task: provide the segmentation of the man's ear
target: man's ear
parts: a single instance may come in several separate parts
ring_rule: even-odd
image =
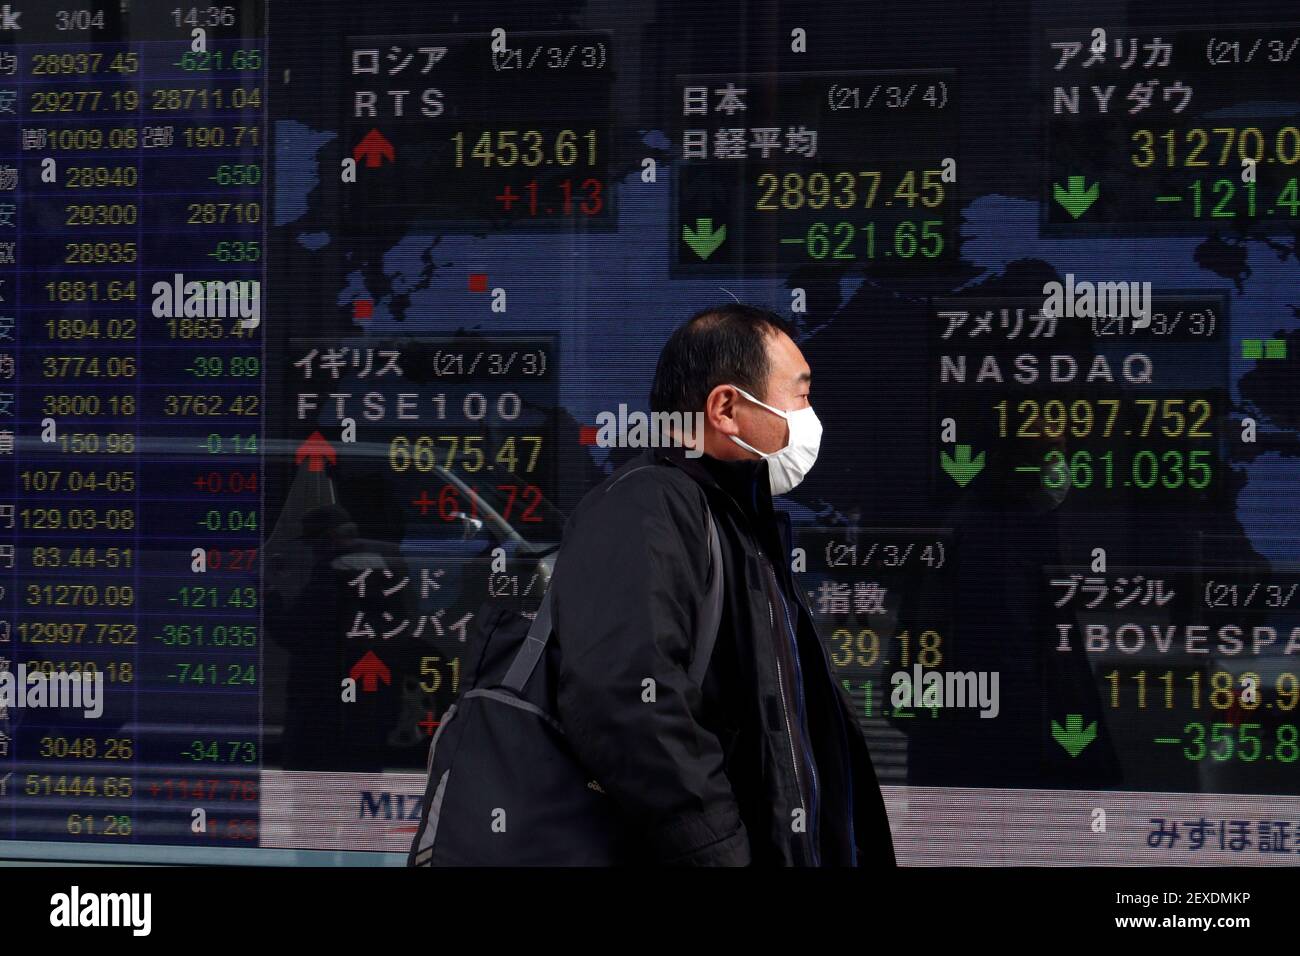
[[[739,435],[739,428],[736,419],[736,410],[738,394],[734,387],[725,384],[716,386],[705,400],[705,419],[710,426],[724,434]]]

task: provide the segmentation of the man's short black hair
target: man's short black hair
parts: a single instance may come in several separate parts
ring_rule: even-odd
[[[769,310],[737,302],[702,309],[672,333],[660,354],[650,394],[651,412],[695,412],[703,410],[707,397],[717,385],[730,384],[741,388],[762,399],[770,370],[766,338],[778,331],[794,339],[798,332],[793,324]]]

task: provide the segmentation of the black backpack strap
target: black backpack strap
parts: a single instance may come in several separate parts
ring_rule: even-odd
[[[558,570],[558,555],[552,569],[551,580],[537,613],[523,643],[512,662],[502,682],[502,686],[519,694],[527,683],[544,652],[552,632],[552,614],[551,607],[554,577]]]
[[[696,640],[696,647],[688,673],[697,684],[701,681],[711,658],[721,620],[723,600],[723,568],[720,541],[711,510],[706,501],[705,508],[709,537],[711,579],[705,605],[705,611]],[[551,600],[555,576],[558,572],[559,559],[558,554],[551,573],[551,581],[527,635],[500,685],[519,694],[526,685],[543,655],[553,631]]]
[[[696,648],[688,673],[694,683],[699,684],[703,679],[712,655],[722,617],[724,573],[720,541],[711,510],[706,500],[705,509],[709,533],[711,579],[705,606],[705,613],[696,642]]]

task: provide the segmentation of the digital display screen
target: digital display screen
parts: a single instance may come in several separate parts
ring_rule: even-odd
[[[429,743],[462,692],[478,620],[490,603],[536,612],[571,513],[588,492],[639,451],[599,440],[601,416],[642,409],[667,336],[696,311],[735,300],[772,310],[797,326],[824,435],[815,469],[777,505],[793,519],[792,564],[833,673],[867,740],[902,864],[1293,864],[1300,855],[1300,198],[1300,13],[1275,2],[1141,4],[845,3],[502,2],[17,0],[0,5],[0,688],[0,859],[108,862],[403,862],[424,809]],[[74,676],[101,696],[59,708],[26,693],[30,676]],[[945,706],[920,694],[924,676],[969,675],[969,706]],[[915,699],[896,699],[898,672],[919,681]],[[324,556],[319,543],[342,533],[349,547]]]

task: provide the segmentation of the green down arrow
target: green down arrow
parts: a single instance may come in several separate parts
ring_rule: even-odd
[[[1066,727],[1062,728],[1054,719],[1052,723],[1052,735],[1061,746],[1073,757],[1077,757],[1096,737],[1096,722],[1094,721],[1084,728],[1082,715],[1076,714],[1068,714],[1066,720]]]
[[[1055,183],[1053,185],[1053,194],[1056,201],[1071,214],[1074,219],[1078,219],[1095,202],[1099,195],[1099,183],[1094,183],[1091,187],[1085,188],[1085,176],[1068,176],[1068,190]]]
[[[697,218],[694,230],[687,226],[682,226],[682,240],[702,259],[707,259],[722,243],[726,237],[726,226],[722,225],[714,229],[712,218]]]
[[[941,464],[943,468],[958,485],[963,487],[976,477],[983,468],[985,463],[985,455],[982,451],[972,459],[970,445],[956,445],[955,450],[955,456],[951,457],[945,452],[941,452]]]

